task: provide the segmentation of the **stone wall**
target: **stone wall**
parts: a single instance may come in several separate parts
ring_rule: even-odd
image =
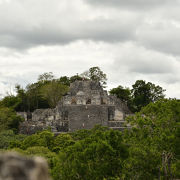
[[[126,115],[131,114],[126,104],[119,99],[115,96],[109,96],[106,91],[104,91],[99,82],[93,81],[76,81],[70,85],[70,89],[67,95],[63,97],[61,101],[60,101],[55,109],[39,109],[35,111],[30,115],[22,113],[18,113],[24,117],[25,117],[26,121],[20,125],[20,133],[31,134],[39,130],[48,129],[46,128],[51,128],[53,132],[63,132],[74,131],[80,129],[88,129],[93,128],[95,124],[100,124],[104,126],[108,126],[111,128],[116,128],[120,126],[123,127],[123,123],[125,119]]]
[[[75,106],[70,106],[66,107],[69,114],[69,118],[68,116],[69,122],[69,131],[74,131],[80,129],[89,129],[93,128],[95,124],[100,124],[104,126],[107,126],[108,111],[107,110],[108,107],[95,105],[73,105]]]
[[[32,134],[38,131],[40,131],[46,129],[52,129],[52,131],[56,131],[56,123],[57,113],[56,109],[38,109],[31,113],[31,119],[25,120],[25,122],[21,123],[20,128],[20,133],[25,134]],[[18,114],[20,114],[19,112]]]

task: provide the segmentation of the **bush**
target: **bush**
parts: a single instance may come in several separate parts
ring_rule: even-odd
[[[23,118],[17,115],[15,111],[9,108],[5,107],[0,107],[0,131],[7,130],[11,129],[12,130],[16,133],[18,132],[18,130],[20,122],[24,121],[23,120]]]

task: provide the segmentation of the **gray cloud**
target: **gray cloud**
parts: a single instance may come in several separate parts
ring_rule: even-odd
[[[62,45],[80,40],[89,40],[113,43],[133,41],[148,49],[152,49],[166,53],[176,55],[180,54],[179,48],[180,44],[179,26],[180,22],[178,18],[179,10],[176,8],[178,1],[162,0],[125,0],[127,1],[119,0],[102,0],[98,1],[78,0],[75,2],[71,0],[67,1],[63,0],[61,1],[55,0],[51,3],[47,0],[32,1],[25,0],[22,2],[18,0],[12,0],[7,3],[3,3],[0,7],[0,21],[2,25],[0,28],[0,46],[3,47],[12,48],[22,50],[41,45]],[[144,12],[129,10],[128,7],[136,7],[139,9],[146,7],[150,8]],[[109,5],[113,5],[118,8],[116,10],[108,9]],[[98,8],[97,4],[107,5],[107,7]],[[87,6],[87,2],[91,3],[95,6],[91,7]],[[168,13],[167,8],[174,12]],[[156,9],[152,8],[149,7],[156,7]]]
[[[172,1],[170,0],[97,0],[99,1],[95,0],[84,0],[90,4],[94,5],[97,6],[95,5],[104,6],[111,6],[117,8],[121,7],[122,8],[135,9],[142,10],[152,8],[159,6],[161,6],[166,5],[170,3],[171,5]],[[173,3],[176,3],[177,1],[178,0],[174,0]]]
[[[131,67],[130,70],[132,72],[134,72],[144,74],[157,74],[166,73],[170,71],[172,72],[172,68],[170,65],[170,69],[168,65],[169,64],[162,65],[164,66],[160,66],[157,64],[152,62],[150,63],[142,62],[144,63],[137,63],[136,66]]]
[[[133,29],[135,28],[135,24],[131,24],[126,22],[121,22],[121,19],[112,20],[100,19],[78,23],[73,27],[71,27],[71,24],[66,27],[60,27],[42,26],[35,28],[31,30],[21,29],[4,33],[0,30],[0,46],[5,47],[19,48],[21,49],[41,45],[49,45],[64,44],[81,39],[87,39],[96,41],[117,42],[122,41],[126,41],[134,39],[134,35]]]
[[[70,42],[82,39],[87,39],[97,41],[115,42],[132,40],[134,39],[135,31],[137,24],[139,24],[141,20],[135,15],[126,14],[120,13],[113,18],[111,13],[107,12],[105,16],[97,10],[97,12],[92,8],[87,8],[85,4],[80,0],[75,1],[69,0],[69,6],[67,6],[67,2],[64,0],[61,1],[55,0],[51,3],[47,0],[42,1],[42,0],[37,1],[33,0],[31,2],[26,0],[22,2],[15,0],[8,3],[1,4],[0,9],[0,20],[1,24],[3,24],[0,28],[0,47],[7,47],[19,49],[23,49],[35,46],[42,45],[53,45],[70,43]]]
[[[174,24],[170,21],[166,21],[164,22],[159,22],[152,24],[145,24],[137,29],[136,34],[137,32],[137,42],[138,42],[146,47],[151,49],[155,49],[156,51],[160,51],[166,53],[168,53],[174,55],[179,55],[180,53],[179,49],[180,45],[180,35],[179,30],[180,32],[180,26]]]
[[[133,72],[143,74],[164,74],[173,73],[175,71],[174,62],[173,62],[174,60],[169,59],[171,58],[164,57],[164,59],[160,58],[160,56],[154,56],[152,55],[148,57],[149,56],[144,55],[144,56],[137,57],[139,56],[134,56],[134,58],[129,61],[125,62],[128,64],[129,68],[129,72]]]

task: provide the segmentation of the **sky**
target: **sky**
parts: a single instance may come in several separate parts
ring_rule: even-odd
[[[87,71],[90,67],[99,66],[103,72],[107,74],[108,81],[107,84],[109,90],[120,85],[131,88],[132,84],[137,80],[144,80],[147,82],[151,82],[166,89],[166,97],[176,98],[180,98],[180,0],[59,0],[0,0],[0,98],[7,94],[13,94],[15,85],[19,84],[24,87],[30,83],[36,82],[39,75],[45,72],[52,72],[57,78],[61,76],[70,76]]]

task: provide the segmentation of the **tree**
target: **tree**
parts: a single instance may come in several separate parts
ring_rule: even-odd
[[[168,100],[164,99],[154,103],[150,103],[134,116],[129,117],[128,121],[133,127],[131,131],[126,131],[125,142],[129,144],[129,149],[130,155],[125,164],[125,173],[127,179],[164,179],[168,180],[173,179],[180,179],[180,176],[178,168],[180,164],[180,150],[179,146],[180,140],[180,102],[176,100],[172,99]]]
[[[0,106],[2,107],[6,107],[14,109],[14,110],[18,108],[17,107],[21,104],[21,99],[18,97],[13,95],[9,95],[5,97],[0,101]]]
[[[39,132],[30,136],[28,136],[22,141],[24,142],[21,142],[20,148],[25,150],[26,149],[30,147],[36,146],[40,146],[47,147],[50,149],[54,148],[53,147],[54,141],[54,134],[51,132],[47,130],[43,130],[45,131]]]
[[[24,121],[22,120],[24,119],[19,116],[15,114],[17,113],[13,110],[9,108],[5,107],[0,107],[0,131],[6,130],[10,130],[10,129],[14,131],[16,134],[18,131],[18,130],[20,122]]]
[[[75,142],[72,138],[71,135],[67,134],[59,134],[59,135],[55,137],[53,147],[53,151],[57,152],[62,151],[63,151],[69,146],[73,145]]]
[[[41,87],[41,92],[42,98],[43,96],[45,100],[46,98],[51,108],[54,108],[60,100],[65,93],[67,93],[68,89],[68,87],[60,83],[59,83],[55,80],[54,80],[50,82]]]
[[[63,76],[59,78],[58,81],[62,84],[68,86],[70,86],[70,78],[66,76]]]
[[[53,75],[50,71],[49,73],[45,73],[39,76],[38,80],[40,81],[30,84],[27,85],[26,88],[22,88],[20,85],[16,85],[16,90],[17,96],[9,95],[3,98],[0,102],[0,106],[7,107],[11,108],[17,111],[26,112],[31,112],[35,110],[36,109],[42,109],[47,108],[54,107],[58,104],[57,103],[61,98],[67,91],[70,84],[70,80],[69,78],[65,76],[60,78],[61,79],[53,79]]]
[[[80,75],[83,76],[81,77],[88,78],[95,81],[99,81],[103,86],[106,85],[107,78],[105,73],[103,73],[103,71],[98,67],[92,67],[87,71],[86,71]]]
[[[12,147],[20,147],[21,144],[24,139],[25,139],[26,135],[20,134],[16,134],[12,131],[14,130],[2,130],[4,131],[0,131],[0,149],[6,149],[11,148],[11,147],[12,143],[13,145]],[[15,146],[14,144],[15,144],[17,145]]]
[[[147,105],[151,102],[156,102],[156,101],[164,98],[166,96],[163,93],[165,90],[161,87],[154,84],[150,82],[147,83],[143,80],[137,80],[133,86],[132,84],[133,89],[131,90],[133,101],[134,107],[136,111],[140,111],[142,107],[146,106]]]
[[[120,131],[109,130],[99,127],[95,127],[94,129],[90,130],[91,134],[89,136],[85,136],[85,138],[78,141],[73,145],[66,148],[65,152],[60,154],[61,163],[62,163],[60,171],[61,177],[63,179],[85,179],[89,180],[94,179],[110,179],[117,176],[122,177],[122,169],[124,160],[128,158],[128,150],[126,145],[122,143],[122,135]]]
[[[50,106],[47,100],[47,99],[44,98],[41,93],[41,88],[47,84],[48,83],[50,83],[46,81],[44,82],[40,81],[40,82],[33,83],[26,86],[26,92],[29,110],[30,111],[34,111],[36,109],[40,109],[40,108],[44,109],[45,108],[49,108]]]
[[[11,101],[17,99],[17,103],[13,105],[14,109],[17,111],[23,111],[27,112],[30,111],[34,111],[35,109],[42,108],[48,108],[50,107],[46,99],[43,98],[40,92],[41,88],[48,83],[50,83],[47,81],[40,81],[35,83],[29,84],[27,85],[25,89],[20,87],[20,85],[17,85],[16,87],[16,91],[17,95],[13,98],[12,96],[10,99],[6,98],[6,102],[7,100]]]
[[[29,155],[32,156],[32,155],[35,156],[39,156],[43,157],[47,160],[49,168],[50,168],[49,171],[51,175],[54,180],[58,180],[60,179],[60,175],[59,171],[60,167],[60,163],[59,160],[58,155],[51,151],[46,147],[42,146],[34,146],[27,148],[24,152],[23,150],[23,154]]]
[[[133,110],[132,99],[131,92],[129,88],[125,88],[121,86],[116,87],[118,88],[114,88],[110,90],[110,94],[112,95],[116,95],[117,97],[117,98],[121,99],[121,101],[125,102],[130,110],[132,111]]]
[[[20,85],[16,85],[15,89],[16,88],[17,97],[21,100],[19,101],[21,101],[16,108],[17,111],[28,111],[28,104],[27,95],[25,89],[23,89]]]
[[[72,83],[76,81],[77,80],[81,81],[82,79],[83,81],[83,77],[82,77],[77,74],[78,75],[71,76],[70,79],[70,83]]]
[[[40,75],[39,74],[38,81],[49,81],[53,80],[54,76],[52,72],[46,72],[44,73]]]

